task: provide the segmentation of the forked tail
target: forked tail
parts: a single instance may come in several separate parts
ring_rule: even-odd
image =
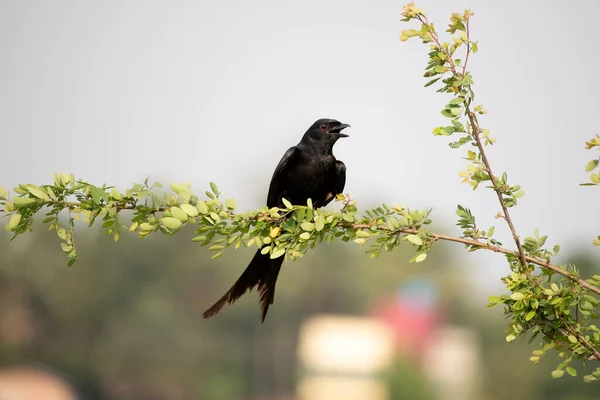
[[[260,253],[260,248],[256,253],[251,261],[242,274],[229,290],[211,307],[203,313],[203,318],[209,318],[215,315],[227,304],[232,304],[248,291],[257,286],[257,290],[260,296],[261,321],[264,322],[270,305],[274,303],[274,298],[275,286],[281,266],[284,260],[283,256],[272,260],[268,254],[264,255]]]

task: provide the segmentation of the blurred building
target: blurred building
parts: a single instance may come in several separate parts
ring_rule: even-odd
[[[301,329],[298,355],[302,371],[297,390],[297,400],[332,400],[336,399],[353,400],[389,400],[389,394],[386,386],[379,376],[391,363],[394,352],[394,341],[392,333],[386,325],[372,318],[364,317],[332,316],[323,315],[309,319]]]

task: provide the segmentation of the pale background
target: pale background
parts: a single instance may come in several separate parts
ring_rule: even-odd
[[[334,153],[348,165],[347,190],[365,207],[381,201],[404,203],[413,208],[434,207],[433,219],[447,232],[459,234],[454,226],[456,203],[471,207],[482,228],[491,225],[498,208],[494,193],[459,184],[458,172],[465,164],[461,152],[446,147],[447,140],[430,135],[432,128],[448,121],[438,113],[446,99],[422,84],[427,48],[418,42],[400,43],[402,1],[339,1],[290,2],[128,1],[81,2],[77,1],[0,1],[0,136],[2,142],[0,184],[9,188],[20,182],[50,183],[52,171],[68,171],[89,182],[124,187],[147,177],[164,182],[190,180],[198,193],[202,193],[210,180],[217,182],[226,197],[235,197],[242,209],[262,206],[272,171],[286,149],[297,142],[307,127],[318,117],[335,118],[351,124],[351,138],[339,142]],[[477,12],[471,29],[481,48],[471,64],[478,99],[490,112],[480,121],[499,141],[489,152],[496,174],[506,171],[512,184],[521,184],[527,193],[512,215],[523,237],[537,228],[569,252],[588,245],[600,231],[597,189],[577,186],[588,178],[583,168],[593,154],[584,150],[584,141],[600,132],[597,122],[600,86],[597,76],[599,57],[597,19],[600,14],[598,1],[422,1],[418,3],[442,31],[450,14],[470,6]],[[492,254],[463,255],[484,283],[493,283],[506,272],[502,257]],[[496,229],[510,246],[506,229]]]

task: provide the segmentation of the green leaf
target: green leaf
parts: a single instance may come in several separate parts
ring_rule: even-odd
[[[69,245],[65,243],[61,243],[61,248],[63,252],[68,253],[72,251],[73,250],[73,246]]]
[[[310,235],[311,236],[309,232],[303,232],[303,233],[299,235],[300,239],[306,240],[310,239]]]
[[[524,294],[519,292],[514,292],[516,293],[512,293],[510,297],[514,300],[516,301],[523,300],[524,298]]]
[[[6,198],[7,196],[7,195],[6,191],[4,187],[0,186],[0,197],[2,198]]]
[[[28,185],[27,190],[36,197],[43,200],[47,201],[51,201],[48,195],[40,188],[38,188],[34,186]]]
[[[316,225],[310,222],[303,222],[301,225],[302,229],[305,231],[310,232],[314,230]]]
[[[10,231],[14,230],[19,224],[21,220],[21,214],[17,213],[16,213],[12,215],[9,221],[6,225],[5,228]]]
[[[575,377],[577,374],[577,370],[576,372],[575,368],[569,366],[569,367],[566,368],[566,372],[573,377]]]
[[[526,321],[530,321],[532,319],[536,316],[536,312],[535,310],[531,310],[526,314],[525,319]]]
[[[66,240],[67,238],[67,230],[62,227],[58,226],[56,229],[57,234],[62,240]]]
[[[449,118],[453,118],[454,116],[454,114],[449,109],[445,109],[441,111],[441,113],[442,115]]]
[[[209,211],[208,207],[205,202],[202,201],[197,203],[197,207],[200,213],[203,214],[208,214]]]
[[[284,255],[286,251],[286,249],[284,248],[279,248],[272,252],[270,256],[271,259],[275,259],[280,257]]]
[[[458,116],[463,112],[463,108],[461,107],[454,107],[456,108],[451,108],[450,111],[453,116]]]
[[[437,82],[441,77],[440,77],[433,79],[427,82],[424,86],[424,87],[428,87]]]
[[[189,204],[181,204],[180,206],[181,210],[185,212],[188,216],[193,217],[195,217],[199,215],[198,209],[195,207]]]
[[[361,230],[357,230],[356,232],[356,236],[360,238],[367,238],[371,236],[371,234],[367,231]]]
[[[514,334],[510,334],[506,336],[506,341],[510,343],[511,342],[516,339],[516,336]]]
[[[597,174],[592,173],[591,175],[590,173],[590,180],[595,183],[600,183],[600,176]]]
[[[577,338],[573,335],[569,335],[568,338],[569,341],[574,344],[577,343]]]
[[[181,209],[178,207],[174,206],[170,208],[170,211],[173,217],[179,220],[179,221],[184,222],[188,220],[188,214],[186,213]]]
[[[114,199],[119,200],[123,199],[122,198],[122,196],[120,192],[116,189],[112,189],[111,191],[111,195]]]
[[[282,197],[282,201],[283,203],[287,210],[288,209],[292,209],[293,207],[293,206],[287,199],[283,198]]]
[[[427,256],[427,254],[425,253],[421,253],[415,258],[415,262],[418,263],[419,263],[425,260]]]
[[[589,161],[585,168],[586,173],[587,172],[590,172],[595,169],[598,165],[599,161],[598,159],[594,160]]]
[[[165,217],[160,220],[163,224],[163,225],[170,229],[177,229],[181,227],[183,223],[179,220],[175,218],[171,217]]]
[[[14,197],[13,200],[14,205],[18,208],[35,202],[38,200],[32,198],[26,197]]]
[[[226,199],[225,202],[225,206],[230,210],[235,210],[236,208],[236,203],[235,199]]]
[[[562,370],[557,369],[557,370],[552,371],[551,376],[556,379],[560,378],[564,375],[564,371]]]
[[[217,196],[219,195],[219,191],[217,186],[214,182],[210,182],[210,187],[215,196]]]
[[[154,226],[152,224],[145,222],[146,223],[142,223],[138,226],[144,231],[150,231],[154,229]]]
[[[416,245],[420,246],[423,244],[422,240],[419,236],[412,234],[406,236],[406,239],[410,242]]]
[[[321,231],[324,227],[325,223],[325,219],[323,217],[319,215],[320,216],[315,217],[315,227],[317,231]]]

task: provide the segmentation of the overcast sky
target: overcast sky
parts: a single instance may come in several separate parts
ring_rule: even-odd
[[[263,205],[273,169],[287,148],[297,143],[309,124],[321,117],[334,118],[352,125],[350,138],[337,143],[334,154],[348,165],[346,190],[365,207],[381,201],[403,203],[414,208],[434,207],[433,219],[455,235],[455,204],[471,207],[481,226],[495,224],[506,245],[510,245],[507,233],[493,217],[499,209],[494,194],[484,189],[473,192],[459,181],[458,171],[464,168],[463,152],[450,150],[447,139],[431,136],[431,129],[448,121],[438,112],[448,99],[423,86],[427,47],[416,41],[400,43],[402,1],[219,1],[0,1],[0,132],[2,140],[0,185],[11,187],[20,182],[50,183],[52,171],[66,171],[95,184],[109,183],[122,188],[147,177],[164,182],[190,180],[197,193],[203,193],[210,180],[217,182],[226,197],[235,197],[243,209]],[[424,0],[417,3],[442,32],[450,14],[470,7],[476,12],[471,32],[481,50],[470,60],[478,99],[490,112],[479,121],[499,141],[488,152],[496,175],[508,172],[510,184],[521,184],[527,193],[512,215],[522,237],[538,228],[568,253],[579,239],[586,246],[600,232],[599,189],[577,186],[588,179],[583,167],[594,154],[584,150],[584,142],[600,132],[598,124],[600,81],[597,77],[600,50],[597,23],[600,10],[599,1],[472,1]],[[467,257],[490,282],[505,273],[503,258],[492,253]]]

